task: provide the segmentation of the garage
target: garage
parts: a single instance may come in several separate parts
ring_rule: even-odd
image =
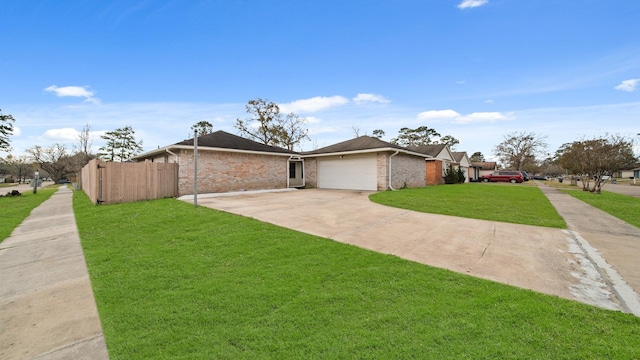
[[[366,190],[377,191],[377,158],[375,154],[369,154],[365,155],[347,155],[323,158],[318,158],[317,171],[318,188],[333,189]]]

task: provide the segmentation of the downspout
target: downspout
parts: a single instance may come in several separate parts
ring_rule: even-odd
[[[396,151],[394,154],[390,155],[389,159],[388,170],[388,188],[394,191],[398,191],[392,187],[392,183],[391,174],[392,176],[391,167],[391,158],[399,153],[399,151]]]
[[[167,148],[167,149],[164,150],[171,155],[173,155],[175,158],[175,162],[178,162],[178,158],[177,154],[174,153]]]
[[[286,185],[287,183],[286,188],[289,189],[290,187],[290,164],[292,159],[295,156],[291,155],[288,160],[287,164],[287,168]]]

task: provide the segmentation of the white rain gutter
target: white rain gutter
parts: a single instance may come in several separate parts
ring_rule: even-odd
[[[394,154],[390,155],[389,159],[388,172],[388,188],[394,191],[398,191],[392,187],[392,183],[391,174],[392,176],[391,167],[391,158],[399,153],[398,149]]]
[[[174,153],[170,150],[168,149],[170,148],[166,148],[165,151],[171,155],[173,155],[175,158],[175,162],[179,163],[178,156],[178,155]]]

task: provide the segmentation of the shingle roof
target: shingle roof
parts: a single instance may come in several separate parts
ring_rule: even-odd
[[[220,130],[209,134],[198,137],[198,147],[209,147],[230,149],[252,151],[277,153],[294,154],[298,154],[297,152],[273,146],[266,145]],[[176,145],[194,146],[194,138],[173,144]]]
[[[482,170],[495,170],[497,165],[497,163],[495,162],[472,162],[472,167],[477,167],[481,169]]]
[[[361,136],[356,138],[325,147],[315,150],[303,153],[303,155],[310,155],[332,153],[336,153],[353,151],[378,149],[389,148],[408,151],[406,148],[386,142],[377,138],[368,136]]]
[[[406,147],[410,150],[420,153],[426,154],[435,157],[446,147],[446,144],[435,144],[431,145],[427,145],[415,146]]]
[[[456,162],[460,162],[466,154],[466,152],[453,152],[454,158]]]

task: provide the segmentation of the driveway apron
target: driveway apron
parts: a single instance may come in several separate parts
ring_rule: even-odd
[[[555,188],[539,184],[539,187],[566,222],[577,247],[584,258],[579,260],[592,263],[600,275],[609,285],[621,302],[623,309],[636,315],[640,316],[640,271],[638,264],[640,257],[640,229],[606,213]],[[620,187],[613,184],[614,190],[607,186],[603,190],[618,192],[630,196],[640,196],[640,188]],[[614,191],[620,189],[627,191]]]
[[[548,294],[576,300],[604,308],[629,311],[591,263],[581,264],[574,234],[564,230],[415,212],[375,204],[368,199],[370,192],[339,190],[307,189],[296,191],[198,198],[200,205],[240,215],[382,253],[390,254],[413,261]]]

